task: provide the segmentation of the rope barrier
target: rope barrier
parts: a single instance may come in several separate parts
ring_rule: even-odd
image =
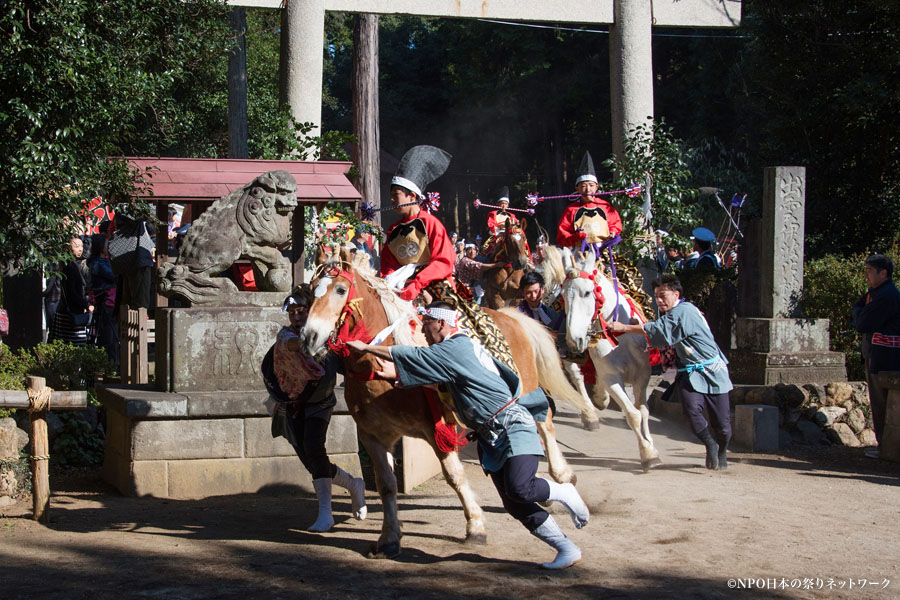
[[[29,399],[29,403],[28,412],[35,412],[46,411],[50,409],[50,398],[53,392],[53,389],[49,387],[45,387],[38,391],[30,388],[27,391]]]

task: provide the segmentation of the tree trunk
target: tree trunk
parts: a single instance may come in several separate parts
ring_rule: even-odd
[[[365,202],[377,208],[381,206],[380,197],[380,162],[379,158],[380,144],[379,124],[378,65],[379,46],[378,41],[378,16],[374,14],[357,14],[354,19],[354,49],[352,78],[353,130],[358,141],[354,146],[354,162],[359,172],[359,176],[355,183]],[[381,212],[375,212],[375,220],[376,224],[381,224]]]
[[[247,89],[246,46],[246,8],[236,7],[231,10],[229,19],[230,25],[236,36],[234,47],[229,55],[227,83],[228,91],[228,158],[248,159]]]

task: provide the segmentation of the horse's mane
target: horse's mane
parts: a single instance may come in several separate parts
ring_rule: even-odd
[[[547,245],[542,247],[543,259],[537,269],[544,276],[546,294],[552,296],[558,294],[560,288],[566,277],[561,251],[559,247]]]
[[[388,323],[393,323],[399,319],[411,320],[416,317],[412,304],[399,298],[375,272],[366,261],[359,261],[353,265],[358,276],[362,278],[365,282],[378,296],[385,311]],[[396,327],[392,333],[395,343],[401,345],[420,345],[414,338],[411,329],[400,324]]]

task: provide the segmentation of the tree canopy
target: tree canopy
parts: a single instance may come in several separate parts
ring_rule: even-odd
[[[900,5],[877,0],[772,2],[744,0],[742,27],[727,31],[653,29],[656,118],[665,120],[679,161],[677,190],[709,185],[747,194],[758,206],[764,166],[793,164],[807,166],[807,252],[811,255],[883,248],[900,234],[900,122],[893,118],[900,108],[900,45],[896,44]],[[0,159],[0,260],[17,259],[33,266],[62,255],[80,202],[97,194],[126,196],[133,177],[112,155],[224,156],[227,151],[226,84],[227,55],[235,37],[226,24],[228,7],[216,0],[143,0],[137,3],[61,0],[52,3],[8,2],[0,12],[2,88]],[[470,205],[475,196],[491,202],[502,185],[512,188],[514,206],[529,192],[560,194],[572,191],[572,175],[586,149],[598,163],[611,154],[608,36],[602,32],[513,26],[474,20],[383,16],[380,20],[381,150],[396,157],[417,143],[441,145],[455,156],[450,169],[436,185],[445,200],[439,214],[451,229],[458,225],[474,235],[485,218]],[[251,158],[276,158],[316,141],[303,140],[305,129],[278,106],[279,11],[248,10],[248,103]],[[324,48],[323,129],[333,148],[344,144],[351,125],[350,70],[353,16],[328,12]],[[686,191],[679,209],[657,211],[657,217],[715,219],[718,208]],[[538,217],[553,228],[561,207],[541,206]],[[598,174],[611,184],[621,171]],[[635,200],[620,209],[632,213],[641,203]]]
[[[106,159],[133,151],[135,139],[174,140],[184,135],[189,125],[177,107],[178,90],[191,83],[200,66],[225,52],[229,43],[224,5],[213,1],[147,0],[138,3],[94,2],[86,0],[61,0],[57,2],[6,2],[0,14],[2,87],[0,91],[0,142],[0,262],[15,261],[24,267],[34,267],[64,255],[67,237],[75,230],[75,217],[84,200],[99,194],[128,198],[133,177],[123,162]],[[204,134],[202,143],[212,143]]]

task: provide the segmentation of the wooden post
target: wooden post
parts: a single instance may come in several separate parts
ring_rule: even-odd
[[[49,449],[46,416],[48,402],[42,407],[37,406],[29,410],[31,425],[31,454],[33,501],[33,519],[44,524],[48,522],[48,513],[50,492],[49,487]],[[46,387],[46,378],[29,376],[25,378],[29,397],[34,398]]]
[[[306,252],[304,235],[306,230],[305,210],[306,204],[298,201],[298,205],[294,210],[292,218],[292,249],[291,253],[292,267],[292,281],[294,287],[304,282],[305,277],[304,268]],[[309,250],[314,252],[315,248]]]
[[[33,519],[46,524],[48,520],[50,491],[49,490],[49,445],[47,432],[46,415],[50,407],[48,394],[50,390],[46,388],[45,378],[28,376],[26,380],[28,391],[0,389],[0,408],[28,409],[31,422],[31,458],[33,501]],[[87,395],[85,391],[64,391],[62,392],[52,392],[54,409],[84,409],[87,404]]]
[[[138,309],[138,328],[137,351],[138,362],[136,371],[137,373],[137,384],[146,384],[149,380],[148,353],[147,309],[142,307]]]
[[[364,201],[377,208],[381,206],[380,195],[380,154],[378,67],[379,46],[378,31],[378,14],[357,14],[354,19],[354,51],[351,83],[352,93],[352,101],[353,129],[358,141],[354,146],[354,162],[359,172],[359,179],[356,183]],[[381,213],[376,211],[374,219],[376,224],[381,225]]]

